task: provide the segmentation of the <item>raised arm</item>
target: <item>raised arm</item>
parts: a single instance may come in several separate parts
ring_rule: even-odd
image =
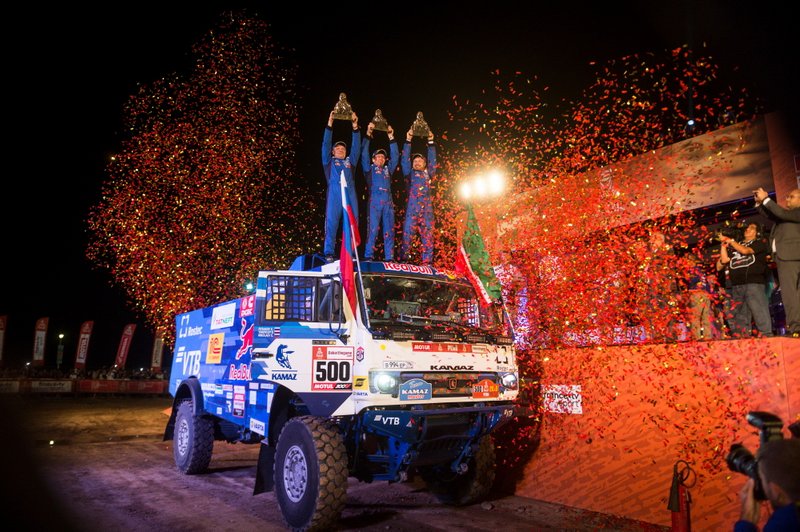
[[[322,165],[327,166],[332,161],[332,139],[333,131],[332,127],[333,123],[333,112],[331,112],[326,126],[324,130],[322,144],[321,155]]]
[[[390,151],[390,156],[387,168],[389,169],[390,175],[394,173],[398,166],[400,160],[400,156],[399,149],[397,143],[394,138],[394,134],[393,129],[389,125],[388,130],[389,145]]]
[[[437,164],[436,159],[436,150],[434,142],[434,137],[433,133],[429,133],[427,142],[428,144],[427,152],[428,166],[428,173],[430,177],[435,176]]]
[[[360,153],[361,147],[361,137],[360,130],[358,124],[358,117],[354,111],[352,114],[352,124],[353,128],[352,139],[352,147],[349,156],[350,160],[350,164],[354,167],[358,165],[358,158]]]
[[[410,176],[412,167],[410,157],[411,151],[412,131],[410,128],[406,135],[406,140],[403,147],[401,159],[401,165],[402,171],[405,176]]]
[[[363,171],[365,174],[369,171],[371,166],[370,147],[371,136],[370,133],[370,129],[368,129],[368,133],[366,137],[362,140],[361,159],[361,163]]]

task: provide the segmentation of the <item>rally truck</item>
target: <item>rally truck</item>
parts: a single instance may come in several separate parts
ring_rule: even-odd
[[[260,445],[253,494],[273,490],[287,526],[296,530],[319,530],[335,526],[345,505],[347,480],[400,482],[420,477],[441,502],[454,505],[473,504],[487,495],[495,479],[495,449],[490,433],[513,417],[519,382],[514,345],[500,313],[491,305],[482,305],[474,287],[463,277],[432,267],[391,262],[363,261],[340,271],[340,260],[328,264],[317,255],[299,256],[288,270],[260,271],[254,294],[178,315],[169,390],[175,400],[163,439],[173,441],[175,463],[182,474],[198,474],[208,469],[215,440]]]

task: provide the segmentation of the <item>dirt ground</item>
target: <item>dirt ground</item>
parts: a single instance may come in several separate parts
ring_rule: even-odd
[[[181,475],[174,466],[171,441],[162,441],[167,415],[163,412],[171,406],[170,397],[0,397],[0,414],[3,418],[0,476],[2,487],[0,510],[4,530],[25,531],[192,531],[286,531],[274,493],[252,494],[258,445],[216,443],[209,473],[195,476]],[[443,506],[419,482],[363,484],[350,478],[346,505],[337,530],[398,531],[572,530],[576,531],[603,530],[638,531],[661,530],[665,528],[515,496],[498,497],[476,505],[462,508]]]

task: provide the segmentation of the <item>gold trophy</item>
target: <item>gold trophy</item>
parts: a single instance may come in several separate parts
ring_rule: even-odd
[[[371,121],[374,126],[374,130],[388,132],[389,125],[385,118],[383,117],[381,109],[376,109],[375,114]]]
[[[351,121],[353,112],[351,107],[346,98],[346,94],[344,92],[340,93],[338,102],[335,105],[333,109],[333,118],[336,120],[342,120]]]
[[[426,121],[424,119],[423,114],[421,111],[417,113],[416,118],[411,127],[413,137],[414,136],[422,137],[427,139],[431,132],[429,127]]]

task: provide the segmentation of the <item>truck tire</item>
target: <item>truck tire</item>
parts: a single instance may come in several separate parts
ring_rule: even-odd
[[[209,418],[193,415],[193,403],[190,399],[179,403],[176,418],[173,441],[173,449],[174,459],[178,470],[185,474],[195,474],[203,472],[207,469],[211,459],[214,440],[214,430],[213,421]]]
[[[457,506],[471,505],[484,499],[489,495],[494,483],[496,470],[495,453],[494,443],[489,435],[485,435],[480,441],[478,451],[468,462],[469,468],[465,474],[458,475],[449,470],[444,471],[442,468],[430,467],[421,468],[420,472],[429,489],[442,503]]]
[[[276,497],[287,525],[294,530],[328,530],[334,527],[340,516],[346,499],[347,479],[347,454],[343,439],[334,423],[326,419],[309,416],[291,418],[282,428],[277,442],[274,466],[274,480]]]

